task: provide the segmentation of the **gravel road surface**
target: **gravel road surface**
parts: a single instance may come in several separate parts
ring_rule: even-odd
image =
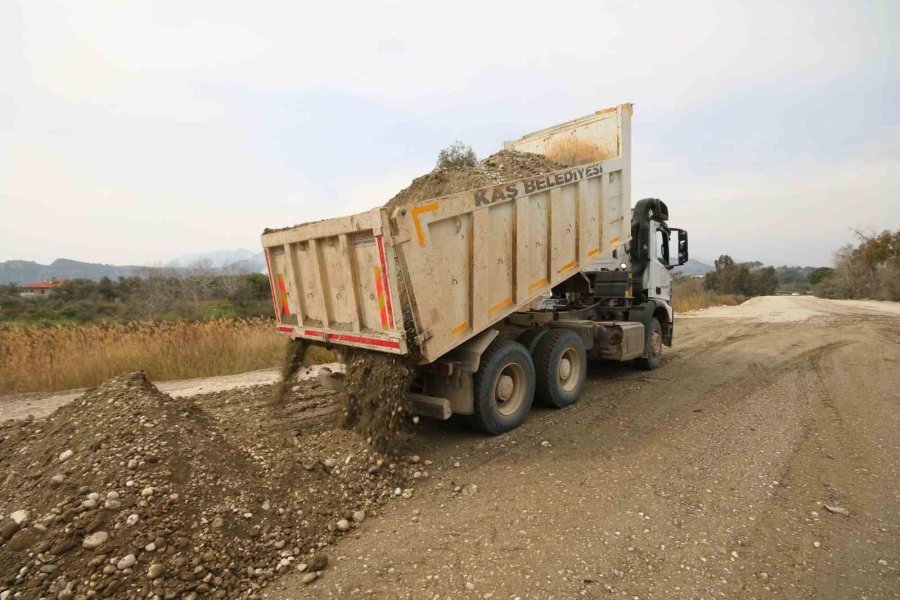
[[[741,306],[703,311],[676,321],[676,344],[661,368],[648,374],[623,366],[593,368],[582,402],[562,411],[536,410],[523,428],[497,438],[484,438],[460,423],[427,423],[417,437],[413,451],[434,462],[427,484],[417,486],[413,499],[397,501],[332,548],[333,566],[314,585],[302,586],[299,575],[282,578],[269,592],[276,598],[408,598],[441,599],[704,598],[865,599],[900,598],[900,311],[895,303],[833,302],[807,297],[766,297]]]

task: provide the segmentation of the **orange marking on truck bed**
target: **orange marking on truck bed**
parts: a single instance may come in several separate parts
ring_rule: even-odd
[[[512,297],[508,297],[489,308],[489,313],[493,313],[498,311],[512,304]]]
[[[458,334],[463,332],[464,331],[468,328],[468,323],[466,322],[462,322],[451,330],[452,335],[458,335]]]
[[[598,246],[588,251],[587,255],[588,259],[600,253],[600,247]]]
[[[379,307],[381,324],[384,329],[388,326],[388,317],[386,307],[385,297],[382,278],[382,274],[381,269],[377,266],[373,267],[375,277],[377,298]]]
[[[432,202],[428,204],[414,207],[411,212],[415,227],[419,244],[423,247],[425,246],[425,241],[419,218],[421,214],[437,210],[438,206],[437,202]]]
[[[559,270],[560,274],[571,269],[576,265],[575,261],[571,261],[573,262],[567,263],[568,264],[562,266]]]
[[[547,278],[543,278],[541,279],[536,281],[532,283],[529,287],[529,291],[531,291],[548,283],[550,282]]]
[[[612,248],[618,245],[620,241],[620,237],[618,236],[614,236],[609,242],[607,247]]]
[[[284,279],[282,273],[277,275],[278,284],[280,289],[281,301],[281,314],[290,316],[291,314],[288,302],[288,297]]]

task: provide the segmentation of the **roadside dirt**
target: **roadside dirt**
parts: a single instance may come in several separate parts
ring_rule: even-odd
[[[302,584],[302,572],[270,580],[262,592],[277,600],[306,598],[547,599],[594,598],[879,599],[900,598],[900,349],[900,306],[891,303],[826,301],[808,297],[775,297],[683,315],[676,323],[676,347],[666,354],[661,368],[648,374],[624,365],[593,365],[581,402],[561,411],[536,408],[522,428],[493,439],[473,431],[462,419],[445,422],[421,420],[407,450],[410,488],[373,508],[363,523],[340,536],[324,528],[331,565],[314,584]],[[336,395],[308,381],[293,390],[305,400],[287,404],[278,424],[271,424],[263,412],[275,385],[221,391],[192,398],[229,434],[252,440],[263,427],[283,427],[315,436],[327,430],[340,413]]]

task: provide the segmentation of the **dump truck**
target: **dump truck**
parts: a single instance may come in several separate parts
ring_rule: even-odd
[[[504,142],[505,149],[548,155],[568,165],[558,170],[391,208],[379,207],[363,213],[264,232],[262,236],[278,330],[284,335],[330,346],[347,347],[405,356],[416,372],[408,394],[413,412],[440,419],[467,414],[485,432],[498,435],[523,423],[534,401],[558,408],[576,403],[583,388],[590,361],[632,361],[644,370],[659,366],[664,346],[672,345],[674,326],[670,269],[688,260],[688,232],[668,226],[669,210],[661,200],[649,198],[631,205],[631,104],[624,104]]]

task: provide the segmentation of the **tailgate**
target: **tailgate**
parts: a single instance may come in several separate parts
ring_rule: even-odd
[[[359,347],[397,354],[407,353],[399,302],[393,249],[384,243],[382,217],[379,209],[362,214],[312,223],[275,231],[266,231],[262,237],[278,330],[293,337]]]

